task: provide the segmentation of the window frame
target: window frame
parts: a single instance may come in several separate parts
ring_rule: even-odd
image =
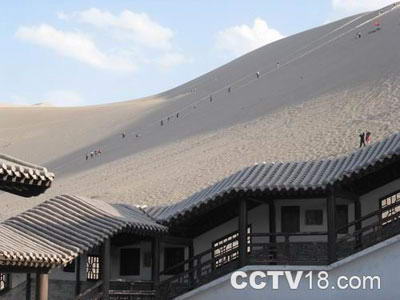
[[[92,255],[87,255],[86,270],[86,275],[87,281],[97,281],[101,279],[102,277],[102,260],[100,256],[98,255],[90,254]],[[98,265],[98,267],[94,269],[94,271],[90,271],[89,273],[89,269],[92,270],[93,270],[93,264],[94,263]],[[97,259],[97,262],[90,262],[93,259]],[[90,269],[89,266],[91,263],[92,267]],[[89,276],[89,274],[94,274],[91,276]]]
[[[4,287],[2,288],[0,288],[0,295],[4,294],[5,293],[10,290],[11,284],[11,274],[9,273],[4,273],[0,272],[0,281],[4,283]]]

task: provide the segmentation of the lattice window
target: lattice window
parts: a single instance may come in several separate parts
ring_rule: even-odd
[[[381,208],[384,209],[388,206],[395,203],[398,203],[398,206],[395,206],[387,210],[383,211],[381,216],[383,220],[382,224],[384,225],[396,220],[400,219],[400,191],[395,193],[394,193],[381,199]]]
[[[1,273],[0,274],[0,293],[7,291],[9,287],[9,274]]]
[[[212,254],[216,260],[214,266],[216,269],[238,258],[239,256],[239,251],[238,249],[239,245],[239,241],[238,239],[239,235],[238,231],[234,231],[236,232],[231,233],[216,241],[212,243],[213,250]],[[249,254],[251,250],[251,239],[250,235],[251,231],[251,226],[249,225],[247,229],[248,236],[247,239],[248,244],[247,251]],[[232,251],[236,249],[238,251]]]
[[[90,280],[99,280],[100,278],[100,258],[101,257],[92,255],[87,257],[87,279]]]

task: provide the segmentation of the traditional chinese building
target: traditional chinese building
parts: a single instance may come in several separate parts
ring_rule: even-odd
[[[300,162],[261,163],[246,168],[173,205],[143,208],[128,205],[114,204],[73,196],[57,197],[2,223],[0,233],[0,264],[10,272],[35,273],[38,280],[36,291],[37,299],[86,299],[221,299],[221,297],[239,299],[257,299],[271,297],[271,291],[235,291],[229,284],[229,274],[237,269],[246,272],[253,270],[327,270],[335,277],[341,272],[353,273],[376,272],[386,281],[385,290],[363,294],[363,299],[375,299],[384,292],[387,299],[395,299],[397,294],[396,276],[400,263],[400,255],[395,255],[400,249],[400,133],[342,157]],[[283,288],[273,295],[295,300],[299,293],[313,299],[320,299],[325,294],[309,291],[305,287],[299,292]],[[351,290],[329,290],[331,299],[353,299]],[[27,299],[31,298],[28,278],[25,284]]]

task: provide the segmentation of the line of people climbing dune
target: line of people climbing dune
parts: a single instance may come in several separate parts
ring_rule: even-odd
[[[253,75],[249,74],[232,83],[231,84],[213,92],[213,95],[203,97],[196,102],[188,105],[180,110],[179,112],[176,112],[166,118],[159,121],[160,126],[164,126],[174,118],[179,119],[184,110],[189,108],[197,109],[199,103],[207,99],[208,99],[211,104],[214,100],[214,96],[221,91],[225,90],[228,94],[232,93],[232,85],[237,84],[235,83],[242,81],[245,77],[250,78],[255,75],[255,79],[259,79],[263,76],[273,71],[271,70],[263,73],[263,75],[260,71],[256,71]],[[370,142],[370,132],[362,132],[363,137],[360,136],[360,147],[364,146]],[[93,159],[101,154],[101,150],[96,150],[86,153],[85,156],[86,160]],[[373,31],[368,32],[368,34],[374,32],[381,30],[381,24],[380,20],[374,20],[372,23],[374,27]],[[278,61],[276,64],[275,71],[279,71],[281,67],[281,63]],[[197,87],[193,87],[190,89],[190,93],[194,93],[197,94]],[[124,139],[128,136],[126,132],[121,132],[121,138]],[[356,38],[361,39],[362,35],[361,31],[356,33]],[[138,132],[133,135],[137,138],[141,136]],[[282,67],[293,61],[289,60],[288,62],[282,64]],[[384,13],[383,11],[378,12],[380,15]],[[303,76],[301,74],[300,79],[303,80]]]
[[[102,153],[103,152],[99,149],[97,149],[86,153],[85,155],[85,159],[88,160],[90,159],[88,158],[92,159],[101,155]]]

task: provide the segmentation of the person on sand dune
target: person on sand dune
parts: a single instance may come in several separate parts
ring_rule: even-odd
[[[371,132],[367,131],[369,132],[366,132],[365,139],[366,144],[370,144],[371,142]]]
[[[366,146],[365,141],[365,133],[363,132],[359,135],[360,139],[360,143],[359,148],[364,147],[362,146]]]
[[[124,132],[121,134],[122,138],[125,138],[126,136],[125,132]]]

